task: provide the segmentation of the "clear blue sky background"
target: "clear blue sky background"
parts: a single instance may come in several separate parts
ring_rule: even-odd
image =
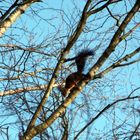
[[[59,18],[61,15],[59,10],[54,12],[53,8],[54,9],[63,9],[65,12],[64,18],[69,24],[71,16],[71,15],[76,13],[73,13],[74,9],[75,8],[71,2],[71,0],[64,0],[59,1],[53,0],[46,0],[48,1],[43,0],[45,1],[44,5],[43,2],[38,5],[38,3],[37,3],[31,6],[34,10],[40,8],[40,11],[38,11],[38,17],[36,14],[32,13],[34,15],[31,15],[31,10],[29,7],[28,11],[17,20],[13,26],[14,27],[18,26],[19,27],[24,25],[26,27],[32,32],[33,30],[33,35],[37,36],[29,43],[34,44],[39,44],[48,34],[49,33],[56,32],[56,31],[59,27],[64,28],[63,32],[60,34],[65,36],[68,31],[65,25],[61,25],[64,23]],[[111,101],[110,94],[112,94],[112,101],[116,96],[116,92],[118,96],[119,95],[124,96],[129,93],[135,88],[139,86],[140,86],[140,74],[139,69],[140,71],[140,67],[139,63],[117,70],[119,69],[116,69],[112,74],[108,74],[102,79],[107,81],[99,88],[107,87],[107,85],[112,84],[110,80],[114,81],[113,85],[110,85],[110,88],[105,88],[104,92],[104,96],[107,98],[106,103],[112,102]],[[97,122],[88,129],[92,129],[98,132],[107,129],[106,131],[108,131],[108,129],[104,127],[108,124],[108,127],[114,127],[110,125],[109,124],[109,118],[108,117],[105,113],[101,118],[96,121]],[[20,39],[19,43],[21,46],[23,41],[25,43],[23,44],[28,44],[30,39],[22,34],[22,31],[19,29],[14,29],[17,34],[20,36],[16,37]],[[16,127],[10,126],[10,136],[11,134],[10,140],[18,140],[17,136],[18,128]],[[3,124],[12,122],[12,123],[16,121],[16,117],[11,115],[12,116],[10,116],[6,118],[1,116],[0,123],[1,124]],[[137,40],[133,39],[132,40],[128,45],[127,52],[133,51],[136,45],[137,47],[140,42],[136,42],[136,41]],[[122,118],[127,116],[128,114],[123,113],[123,116],[121,110],[114,109],[116,114],[118,114],[116,120],[120,123],[122,122]],[[77,6],[77,10],[82,10],[86,0],[75,0],[76,6]],[[113,11],[117,13],[118,11],[123,13],[124,7],[125,6],[120,4],[119,6],[112,6],[112,9],[114,9],[117,11]],[[95,114],[92,112],[88,112],[87,120],[82,122],[86,125],[86,121],[93,117]],[[94,41],[89,47],[94,47],[99,44],[100,41],[96,40],[94,40]],[[109,21],[104,25],[104,29],[108,28],[113,21]],[[82,35],[81,38],[91,38],[94,34],[90,33],[92,34],[88,34],[88,36]],[[83,95],[79,95],[78,99],[75,99],[82,103],[83,97]],[[45,19],[50,19],[48,23],[44,20],[40,20],[40,16]],[[101,51],[100,51],[96,53],[95,60],[101,53]],[[7,36],[11,31],[11,29],[10,29],[6,32]],[[127,7],[127,11],[129,11],[130,6],[128,3]],[[76,106],[72,104],[69,108],[71,109]],[[80,121],[79,130],[81,126],[82,128],[82,124]],[[134,119],[132,117],[132,120],[128,116],[128,119],[130,119],[130,122]],[[110,36],[115,33],[111,33],[107,36]],[[78,45],[80,44],[80,41],[75,44]],[[136,122],[140,121],[137,117]],[[79,124],[76,124],[72,126],[75,127]],[[4,139],[1,135],[0,140]],[[89,91],[88,87],[84,89]],[[96,101],[98,106],[99,102],[100,101]],[[102,32],[99,28],[98,32]],[[139,32],[135,34],[137,37]],[[120,52],[120,48],[116,50]],[[104,12],[103,15],[106,15],[106,12]],[[5,43],[2,40],[1,43]],[[109,62],[104,65],[106,66]],[[98,84],[95,83],[96,87]],[[113,89],[111,92],[111,88]],[[125,102],[124,104],[124,108],[125,106]],[[76,119],[78,120],[78,116]],[[128,128],[126,129],[129,129],[129,125]],[[136,56],[139,57],[139,55]],[[92,81],[91,84],[93,84]],[[44,9],[41,8],[43,7]],[[86,71],[88,70],[87,68]],[[121,103],[120,106],[122,105]]]

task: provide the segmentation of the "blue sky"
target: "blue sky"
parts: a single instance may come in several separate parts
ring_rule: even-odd
[[[78,0],[73,1],[75,5],[69,0],[63,0],[59,1],[53,0],[49,0],[41,3],[37,3],[27,10],[24,15],[21,16],[6,33],[6,35],[14,35],[13,38],[15,39],[10,39],[9,37],[5,37],[1,42],[2,43],[10,42],[11,43],[21,45],[22,47],[35,46],[41,43],[45,46],[49,41],[48,51],[46,47],[44,52],[50,51],[52,54],[55,50],[57,55],[59,48],[64,48],[67,42],[69,32],[72,32],[71,28],[76,26],[79,19],[78,12],[82,11],[83,7],[85,3],[85,0],[80,1]],[[91,105],[90,114],[86,108],[83,119],[79,120],[79,128],[86,124],[86,121],[91,119],[97,112],[91,109],[95,108],[100,110],[106,105],[111,102],[117,97],[122,97],[129,94],[135,88],[139,87],[140,79],[140,71],[139,73],[140,66],[138,61],[138,63],[122,68],[118,68],[107,74],[103,79],[96,81],[92,81],[85,87],[84,92],[80,95],[78,97],[73,104],[69,106],[69,109],[73,109],[75,112],[76,103],[80,103],[84,106],[85,100],[83,103],[83,99],[85,99],[85,93],[87,93],[87,101],[90,97],[89,103],[87,103]],[[86,72],[88,71],[91,65],[89,64],[94,64],[110,42],[110,39],[114,33],[118,29],[115,26],[115,30],[109,30],[116,22],[110,18],[107,18],[107,12],[105,9],[103,12],[93,16],[88,20],[87,27],[91,27],[92,30],[86,33],[86,29],[79,39],[75,44],[68,57],[70,57],[81,49],[80,47],[88,47],[93,49],[101,43],[100,49],[96,51],[96,54],[93,61],[92,57],[87,63],[88,66],[85,71]],[[126,111],[125,104],[127,107],[128,103],[127,102],[123,104],[119,104],[116,106],[122,106],[123,110],[117,110],[117,108],[113,110],[108,111],[91,126],[90,125],[89,129],[97,130],[94,132],[100,132],[106,128],[105,133],[113,126],[109,125],[109,119],[114,117],[112,112],[116,113],[116,121],[121,124],[123,117],[128,116],[128,122],[134,121],[134,118]],[[109,59],[102,68],[102,70],[112,62],[114,62],[120,57],[130,52],[139,46],[140,41],[136,38],[139,38],[139,28],[134,34],[135,38],[129,37],[130,41],[128,39],[127,46],[125,43],[121,43],[117,49],[115,53],[112,54],[112,58]],[[126,10],[125,5],[120,3],[119,5],[113,5],[109,8],[117,15],[117,12],[122,13],[126,13],[123,11],[129,11],[130,7],[129,1]],[[18,127],[10,125],[10,133],[11,140],[16,140]],[[17,121],[15,116],[10,116],[7,118],[1,116],[1,124],[9,123]],[[45,62],[40,60],[39,56],[34,55],[34,59],[42,64],[38,65],[41,66],[45,65]],[[78,120],[82,114],[82,110],[75,115],[77,116],[72,116],[72,119]],[[132,27],[135,23],[135,21],[139,21],[138,15],[131,23],[128,28]],[[53,37],[59,38],[64,36],[64,39],[59,39],[51,43],[50,43]],[[98,100],[92,95],[90,95],[94,93],[102,102]],[[96,30],[96,27],[103,24],[103,27]],[[140,119],[136,117],[136,124]],[[20,27],[24,27],[25,30],[21,30]],[[54,67],[56,63],[52,63],[52,67]],[[112,115],[108,116],[107,113],[112,113]],[[80,136],[84,138],[84,133]],[[126,52],[123,55],[122,50]],[[139,58],[138,54],[135,58]],[[129,125],[125,127],[129,129]],[[93,134],[89,135],[89,139]],[[1,135],[0,139],[4,139]],[[52,50],[49,49],[52,45]],[[19,58],[21,55],[19,51]],[[105,127],[108,125],[109,129]],[[77,9],[74,9],[76,5]],[[101,15],[102,19],[99,19]],[[26,29],[29,32],[25,32]],[[58,43],[62,41],[62,44]],[[43,81],[39,82],[43,84]],[[134,93],[138,95],[138,92]],[[76,127],[76,123],[73,127]],[[103,96],[105,98],[103,101]],[[44,51],[44,48],[41,49]],[[92,90],[94,87],[94,91]],[[134,104],[139,105],[140,104]]]

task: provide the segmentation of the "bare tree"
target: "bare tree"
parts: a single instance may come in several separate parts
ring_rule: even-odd
[[[6,139],[14,138],[24,140],[29,140],[35,138],[43,140],[50,139],[97,139],[140,139],[140,98],[139,91],[140,93],[139,51],[140,53],[139,30],[140,22],[139,18],[140,0],[133,1],[125,0],[82,0],[84,1],[73,0],[69,1],[65,0],[58,1],[20,0],[7,0],[5,1],[0,1],[1,6],[0,11],[0,34],[1,38],[0,45],[0,87],[1,111],[0,115],[1,119],[0,129],[1,136]],[[94,52],[94,56],[89,58],[86,64],[84,72],[86,77],[80,79],[77,86],[72,89],[67,97],[63,97],[58,87],[65,85],[66,77],[76,71],[75,61],[66,61],[76,56],[78,52],[86,48]]]

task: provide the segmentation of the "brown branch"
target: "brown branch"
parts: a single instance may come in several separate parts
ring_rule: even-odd
[[[43,89],[44,90],[49,86],[47,85],[42,85],[40,86],[28,87],[13,89],[14,90],[0,91],[0,98],[2,96],[13,95],[14,94],[18,94],[23,92],[34,91]],[[57,87],[58,85],[59,84],[54,84],[53,87]]]
[[[128,37],[136,28],[140,26],[140,23],[138,23],[130,30],[128,30],[130,31],[120,37],[120,41],[124,40],[124,38],[125,40],[127,36]]]
[[[33,136],[37,135],[37,134],[41,133],[53,123],[59,116],[63,115],[63,113],[64,113],[67,106],[71,104],[72,100],[73,102],[74,100],[80,91],[80,88],[77,89],[76,87],[69,95],[61,105],[57,108],[45,122],[34,127],[30,128],[30,132],[29,130],[28,133],[25,134],[23,140],[25,139],[25,140],[33,138]]]
[[[140,57],[139,59],[133,61],[123,64],[121,64],[115,67],[122,67],[134,64],[135,63],[140,61]]]
[[[64,61],[65,56],[78,38],[82,31],[86,23],[86,21],[89,15],[88,15],[85,13],[83,13],[80,21],[73,35],[71,36],[66,48],[63,53],[55,69],[51,80],[49,84],[45,94],[34,115],[22,139],[25,140],[33,138],[36,135],[40,133],[41,133],[53,123],[57,118],[63,114],[67,106],[71,104],[74,100],[85,85],[86,85],[87,81],[88,80],[84,80],[79,83],[78,88],[79,89],[75,88],[73,90],[66,99],[62,105],[58,107],[54,113],[43,123],[39,125],[35,126],[34,125],[37,118],[38,117],[43,105],[44,105],[50,94],[50,92],[57,76],[58,70],[59,70],[61,65]],[[121,34],[134,15],[139,9],[140,5],[139,0],[137,0],[134,6],[130,12],[128,14],[117,31],[112,40],[109,46],[104,53],[99,59],[93,68],[90,70],[89,74],[92,78],[98,70],[106,60],[113,51],[118,43],[119,43],[119,38]],[[91,1],[90,0],[87,2],[88,6]],[[88,9],[87,7],[86,9]]]
[[[88,72],[89,77],[92,77],[90,78],[94,77],[94,76],[102,65],[104,64],[107,59],[111,54],[111,53],[115,51],[115,49],[120,42],[121,40],[120,38],[122,33],[125,29],[128,24],[131,20],[135,14],[137,11],[138,13],[139,7],[140,9],[140,4],[139,0],[137,0],[135,4],[131,10],[130,11],[125,18],[116,32],[113,37],[109,45],[102,55],[91,69],[89,73]]]
[[[138,48],[132,52],[133,53],[128,54],[115,63],[110,66],[103,71],[98,74],[95,75],[93,79],[97,78],[101,78],[102,77],[107,73],[111,71],[113,69],[118,67],[125,66],[132,64],[138,61],[139,60],[140,62],[140,59],[139,59],[135,61],[123,64],[120,64],[125,61],[126,61],[131,58],[135,55],[140,52],[140,47]]]
[[[113,2],[112,0],[107,0],[109,1],[105,0],[108,2],[105,3],[105,4],[100,7],[96,9],[94,9],[95,7],[103,2],[106,1],[104,0],[99,2],[89,10],[88,14],[91,15],[100,11],[101,11],[106,8],[111,4],[116,3],[120,1],[123,1],[121,0]]]
[[[86,21],[88,17],[87,12],[86,14],[89,4],[90,6],[91,0],[88,0],[85,6],[80,20],[78,25],[77,26],[77,27],[74,32],[71,36],[66,47],[63,52],[60,58],[60,59],[57,64],[51,79],[48,85],[48,87],[40,103],[31,120],[26,131],[23,139],[25,139],[29,137],[30,138],[31,138],[35,135],[34,132],[30,132],[31,130],[32,127],[33,129],[36,120],[38,117],[42,109],[42,108],[46,102],[49,96],[52,89],[54,82],[55,84],[55,78],[56,80],[60,67],[61,69],[61,65],[65,62],[64,61],[66,55],[72,47],[73,45],[76,41],[80,35],[86,23]]]
[[[106,8],[112,18],[116,20],[116,25],[119,26],[119,19],[111,13],[110,9],[107,7]]]
[[[68,127],[69,129],[68,125],[69,127],[68,122],[68,120],[65,115],[65,113],[62,117],[62,126],[64,130],[63,133],[61,140],[68,140],[69,133],[68,132]]]
[[[18,80],[19,78],[23,78],[31,76],[33,76],[37,78],[39,78],[45,80],[46,80],[46,79],[40,76],[36,75],[36,74],[47,70],[51,70],[52,72],[53,68],[52,69],[50,68],[43,68],[39,70],[37,70],[33,72],[25,72],[27,71],[22,72],[22,70],[17,70],[13,68],[13,69],[9,67],[0,66],[1,69],[6,69],[12,71],[17,72],[17,76],[7,77],[3,78],[5,77],[1,78],[0,77],[0,81],[11,80]],[[21,73],[22,73],[22,75],[18,74]]]
[[[12,51],[21,50],[29,52],[32,52],[45,55],[48,56],[52,56],[52,54],[44,52],[45,51],[41,51],[37,49],[37,45],[36,47],[24,48],[18,45],[10,44],[0,44],[0,47],[10,48],[11,50]],[[9,53],[9,50],[8,50],[4,51],[4,52],[8,51]]]
[[[37,2],[39,1],[37,0],[26,0],[26,2],[16,8],[2,23],[0,23],[0,37],[4,34],[7,29],[18,19],[16,18],[20,18],[18,17],[23,14],[25,11],[32,3]]]
[[[135,129],[130,137],[130,140],[134,139],[133,138],[136,134],[140,126],[140,122],[139,122]]]
[[[16,7],[19,0],[16,0],[9,8],[0,18],[1,22],[2,21],[9,15],[12,10]]]
[[[96,120],[107,110],[109,109],[113,106],[118,103],[126,100],[130,100],[139,99],[140,97],[140,96],[134,96],[132,97],[128,97],[120,99],[117,100],[110,104],[109,104],[100,111],[95,117],[91,119],[91,121],[86,124],[78,133],[74,138],[74,140],[76,140],[81,133],[88,127]]]

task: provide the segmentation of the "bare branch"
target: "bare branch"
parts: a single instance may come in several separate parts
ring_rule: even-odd
[[[20,88],[6,91],[2,91],[0,92],[0,96],[5,96],[9,95],[18,94],[24,92],[33,91],[40,90],[44,90],[49,86],[47,85],[38,85],[40,86],[28,87]],[[53,87],[57,87],[58,85],[59,84],[54,84]]]
[[[126,33],[120,37],[120,41],[124,40],[125,38],[126,40],[126,36],[127,37],[131,34],[132,34],[133,31],[140,26],[140,23],[137,23],[133,28]]]
[[[41,51],[37,49],[35,49],[39,46],[27,48],[24,48],[18,45],[12,44],[0,44],[1,47],[3,47],[11,49],[11,51],[21,50],[29,52],[32,52],[45,55],[48,56],[52,56],[52,54],[47,53],[43,51]],[[9,49],[8,51],[10,51]]]
[[[134,96],[132,97],[127,97],[120,99],[117,100],[112,103],[109,104],[102,109],[96,116],[91,119],[91,121],[86,124],[78,133],[74,138],[74,140],[76,140],[83,131],[88,127],[96,120],[106,111],[116,104],[123,101],[130,100],[139,99],[140,97],[140,96]]]
[[[130,137],[130,140],[134,139],[133,138],[136,134],[140,126],[140,122],[139,122],[135,129]]]
[[[8,28],[16,21],[19,16],[25,12],[25,11],[32,3],[37,2],[39,1],[37,0],[26,0],[26,2],[16,8],[2,23],[0,23],[0,37],[4,34],[7,29]]]
[[[79,89],[75,88],[66,99],[62,105],[58,107],[54,113],[48,118],[46,122],[35,127],[34,126],[36,120],[43,106],[48,98],[49,95],[53,85],[57,76],[56,74],[58,71],[61,65],[64,61],[65,54],[67,54],[69,50],[78,38],[83,29],[83,28],[86,23],[88,16],[86,13],[83,13],[80,21],[76,29],[76,32],[71,36],[67,46],[62,55],[58,64],[57,65],[52,77],[52,78],[48,86],[48,88],[41,102],[32,119],[24,135],[24,138],[25,140],[31,138],[39,133],[40,133],[43,131],[56,120],[59,116],[63,114],[67,106],[72,103],[78,94],[86,84],[87,83],[86,81],[88,80],[84,80],[80,83],[79,84]],[[139,9],[140,5],[139,1],[137,0],[134,6],[130,12],[128,14],[113,37],[109,46],[102,55],[97,62],[90,71],[89,73],[90,77],[93,77],[98,70],[103,64],[109,56],[115,49],[120,40],[119,39],[122,33],[127,25],[131,20],[135,14]],[[88,0],[87,4],[89,2]]]
[[[55,84],[55,79],[57,78],[57,74],[61,66],[64,61],[66,55],[69,51],[71,47],[72,48],[73,45],[76,41],[80,35],[86,23],[86,21],[88,17],[87,13],[86,12],[88,11],[86,11],[88,7],[91,2],[91,0],[88,0],[83,11],[82,16],[76,29],[72,35],[71,36],[66,47],[63,52],[58,63],[57,64],[51,79],[48,85],[48,87],[38,107],[31,120],[25,133],[24,137],[26,140],[26,137],[31,136],[31,138],[34,134],[33,132],[31,135],[30,131],[31,129],[34,125],[36,120],[39,115],[41,110],[42,110],[42,108],[46,102],[50,94],[50,92],[52,89],[54,82]]]
[[[139,10],[140,6],[139,0],[137,0],[134,6],[127,15],[118,29],[114,35],[109,45],[102,55],[98,60],[96,63],[91,69],[89,73],[89,77],[93,77],[95,74],[104,63],[110,55],[111,53],[115,51],[115,49],[120,42],[121,41],[120,39],[121,35],[124,30],[135,14],[138,10]]]
[[[95,75],[94,78],[100,78],[105,75],[105,74],[109,72],[113,69],[118,67],[125,66],[132,64],[136,62],[140,61],[140,59],[139,59],[135,61],[123,64],[120,64],[125,61],[126,61],[134,56],[138,53],[140,52],[140,47],[138,48],[134,51],[132,53],[128,54],[115,63],[111,65],[111,66],[107,68],[103,71],[98,74]]]

